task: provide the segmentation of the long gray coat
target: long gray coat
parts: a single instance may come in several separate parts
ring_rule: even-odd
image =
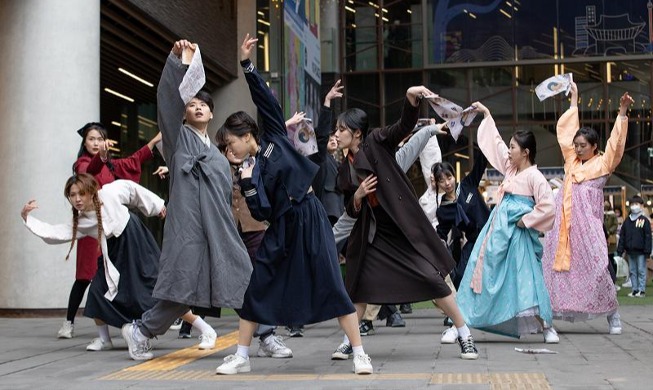
[[[155,298],[206,308],[213,307],[240,308],[251,276],[252,266],[245,247],[239,236],[231,212],[232,190],[232,179],[229,163],[212,143],[208,147],[189,127],[182,124],[185,105],[180,96],[178,88],[187,69],[177,57],[171,54],[166,62],[157,90],[158,112],[158,124],[163,135],[164,157],[170,170],[169,200],[164,232],[159,275],[153,294]]]

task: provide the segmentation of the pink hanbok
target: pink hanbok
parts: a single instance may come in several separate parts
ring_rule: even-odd
[[[556,215],[553,230],[547,234],[543,260],[544,277],[550,295],[554,318],[569,321],[582,321],[606,315],[610,316],[617,312],[618,306],[615,288],[608,270],[608,254],[607,245],[602,226],[604,213],[603,202],[603,188],[609,176],[619,163],[623,155],[628,123],[627,117],[621,116],[616,120],[604,154],[598,154],[583,163],[575,154],[573,143],[574,136],[580,127],[577,107],[572,107],[560,117],[557,126],[557,136],[565,162],[565,174],[564,185],[556,197]]]

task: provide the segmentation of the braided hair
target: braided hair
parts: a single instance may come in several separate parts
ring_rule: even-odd
[[[89,174],[84,173],[71,176],[67,181],[65,185],[64,194],[67,199],[69,199],[72,185],[77,185],[81,195],[90,194],[96,214],[97,222],[97,231],[98,249],[100,249],[100,244],[103,234],[103,228],[101,212],[101,202],[98,195],[98,184],[94,177]],[[68,260],[75,243],[77,236],[77,232],[79,220],[79,212],[73,205],[72,209],[73,217],[73,228],[71,245],[65,260]]]

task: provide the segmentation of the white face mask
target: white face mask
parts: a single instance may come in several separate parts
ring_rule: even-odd
[[[630,208],[631,212],[636,214],[641,212],[641,206],[637,205],[632,205]]]

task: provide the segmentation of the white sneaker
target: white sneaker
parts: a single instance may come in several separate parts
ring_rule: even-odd
[[[224,358],[224,363],[216,368],[216,374],[227,375],[232,375],[238,373],[250,372],[251,368],[249,359],[246,359],[238,355],[234,354],[228,356]]]
[[[371,362],[371,358],[366,354],[360,354],[354,356],[353,361],[353,370],[355,374],[360,375],[365,375],[373,373],[373,368]]]
[[[104,342],[99,338],[96,338],[92,340],[92,341],[86,348],[87,351],[98,351],[109,350],[113,349],[113,345],[111,340]]]
[[[129,356],[134,360],[149,360],[153,359],[153,355],[150,351],[151,348],[147,339],[141,342],[137,340],[134,334],[138,329],[135,323],[127,323],[122,326],[121,333],[124,339],[128,346]]]
[[[609,325],[609,334],[612,335],[618,335],[622,334],[622,327],[619,314],[618,312],[608,316],[607,318]]]
[[[632,282],[629,278],[626,282],[621,285],[622,287],[627,288],[632,288]]]
[[[556,331],[553,327],[548,327],[550,328],[544,328],[543,332],[544,336],[544,342],[548,344],[555,344],[559,343],[559,337]]]
[[[181,329],[182,323],[183,323],[183,319],[181,318],[177,318],[169,328],[169,330],[177,330]]]
[[[262,357],[283,358],[289,358],[293,357],[292,350],[286,346],[280,336],[279,336],[273,334],[261,341],[259,341],[259,348],[256,356]]]
[[[456,327],[454,326],[453,326],[449,328],[442,332],[441,343],[442,344],[452,344],[456,343],[458,336],[458,332]]]
[[[70,339],[74,337],[74,324],[70,321],[64,320],[62,327],[59,329],[58,334],[58,338],[61,338]]]
[[[216,332],[212,330],[211,332],[206,333],[202,333],[199,337],[200,342],[199,345],[199,349],[204,350],[209,350],[214,348],[217,336]]]

